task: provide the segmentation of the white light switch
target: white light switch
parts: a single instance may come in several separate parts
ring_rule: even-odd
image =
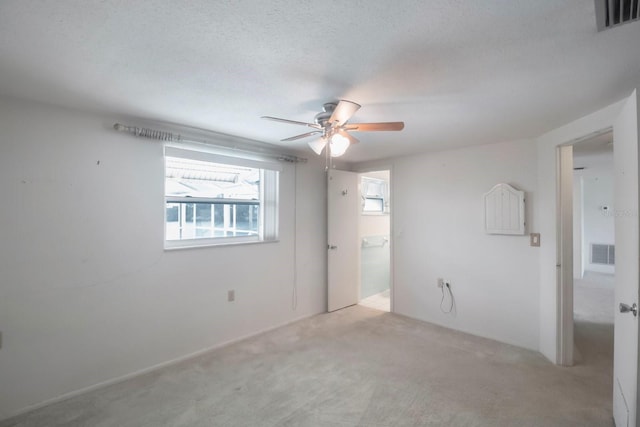
[[[540,233],[531,233],[530,236],[530,246],[535,247],[539,247],[540,245]]]

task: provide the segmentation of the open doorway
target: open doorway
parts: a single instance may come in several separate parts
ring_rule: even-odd
[[[361,205],[359,219],[360,273],[360,305],[387,312],[391,311],[391,250],[390,215],[391,211],[390,198],[390,170],[385,170],[359,173],[359,183],[361,199]]]
[[[635,90],[629,98],[620,103],[620,107],[608,121],[610,126],[562,145],[556,145],[556,204],[555,251],[547,251],[547,255],[555,252],[556,270],[556,290],[554,307],[557,311],[555,334],[556,363],[562,365],[581,364],[580,371],[589,371],[588,366],[606,366],[597,360],[613,359],[613,372],[611,376],[610,361],[605,369],[600,369],[595,375],[602,384],[599,388],[608,394],[612,391],[612,412],[616,425],[636,425],[638,386],[640,382],[638,374],[639,325],[637,321],[640,277],[639,212],[640,190],[639,186],[638,151],[639,95]],[[601,353],[582,354],[582,359],[574,360],[574,313],[573,224],[573,147],[613,131],[613,169],[614,205],[609,214],[613,219],[615,231],[615,251],[611,252],[615,264],[614,287],[614,306],[613,339],[611,339],[611,327],[605,332],[608,342],[613,341],[613,358]],[[611,346],[599,344],[601,348]]]
[[[574,361],[575,365],[586,364],[598,367],[602,374],[613,378],[614,299],[615,281],[615,234],[613,132],[609,131],[573,145],[573,302],[574,324]]]

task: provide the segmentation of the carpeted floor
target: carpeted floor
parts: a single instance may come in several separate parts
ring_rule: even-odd
[[[377,294],[375,294],[364,299],[359,302],[359,305],[379,310],[381,311],[390,312],[390,291],[388,288],[387,290]]]
[[[578,321],[603,324],[613,324],[615,311],[614,298],[615,277],[613,275],[591,272],[586,272],[582,279],[574,279],[574,319]]]
[[[599,333],[578,326],[576,335],[585,342],[596,341],[582,348],[583,360],[575,367],[563,368],[552,365],[538,353],[453,331],[410,319],[360,306],[354,306],[331,314],[319,315],[212,352],[192,360],[114,385],[2,422],[0,426],[120,426],[493,426],[611,426],[611,378],[602,372],[597,351]]]
[[[608,410],[612,411],[613,369],[613,363],[614,315],[615,311],[614,298],[614,284],[615,277],[611,275],[592,272],[586,272],[583,278],[574,280],[574,360],[576,367],[584,366],[593,371],[593,375],[601,378],[606,390],[609,394],[607,406]]]

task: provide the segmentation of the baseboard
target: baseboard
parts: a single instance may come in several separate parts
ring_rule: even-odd
[[[120,376],[69,392],[63,394],[36,404],[29,405],[1,419],[0,421],[4,421],[17,416],[84,394],[98,389],[112,385],[173,365],[187,361],[198,357],[209,352],[214,351],[225,346],[233,344],[271,331],[323,313],[324,312],[320,312],[301,316],[285,322],[251,333],[190,353],[186,355],[163,362]]]
[[[538,347],[534,346],[528,346],[498,337],[487,334],[483,334],[466,328],[457,328],[445,323],[440,323],[432,319],[430,320],[424,319],[401,313],[393,312],[395,315],[409,319],[427,323],[447,330],[472,336],[474,337],[492,341],[505,345],[511,346],[530,351],[536,352],[544,356]]]

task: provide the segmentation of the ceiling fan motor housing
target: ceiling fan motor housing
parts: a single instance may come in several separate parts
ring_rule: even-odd
[[[325,127],[327,122],[333,113],[337,105],[335,102],[332,102],[323,104],[323,112],[316,114],[314,118],[315,123]]]

